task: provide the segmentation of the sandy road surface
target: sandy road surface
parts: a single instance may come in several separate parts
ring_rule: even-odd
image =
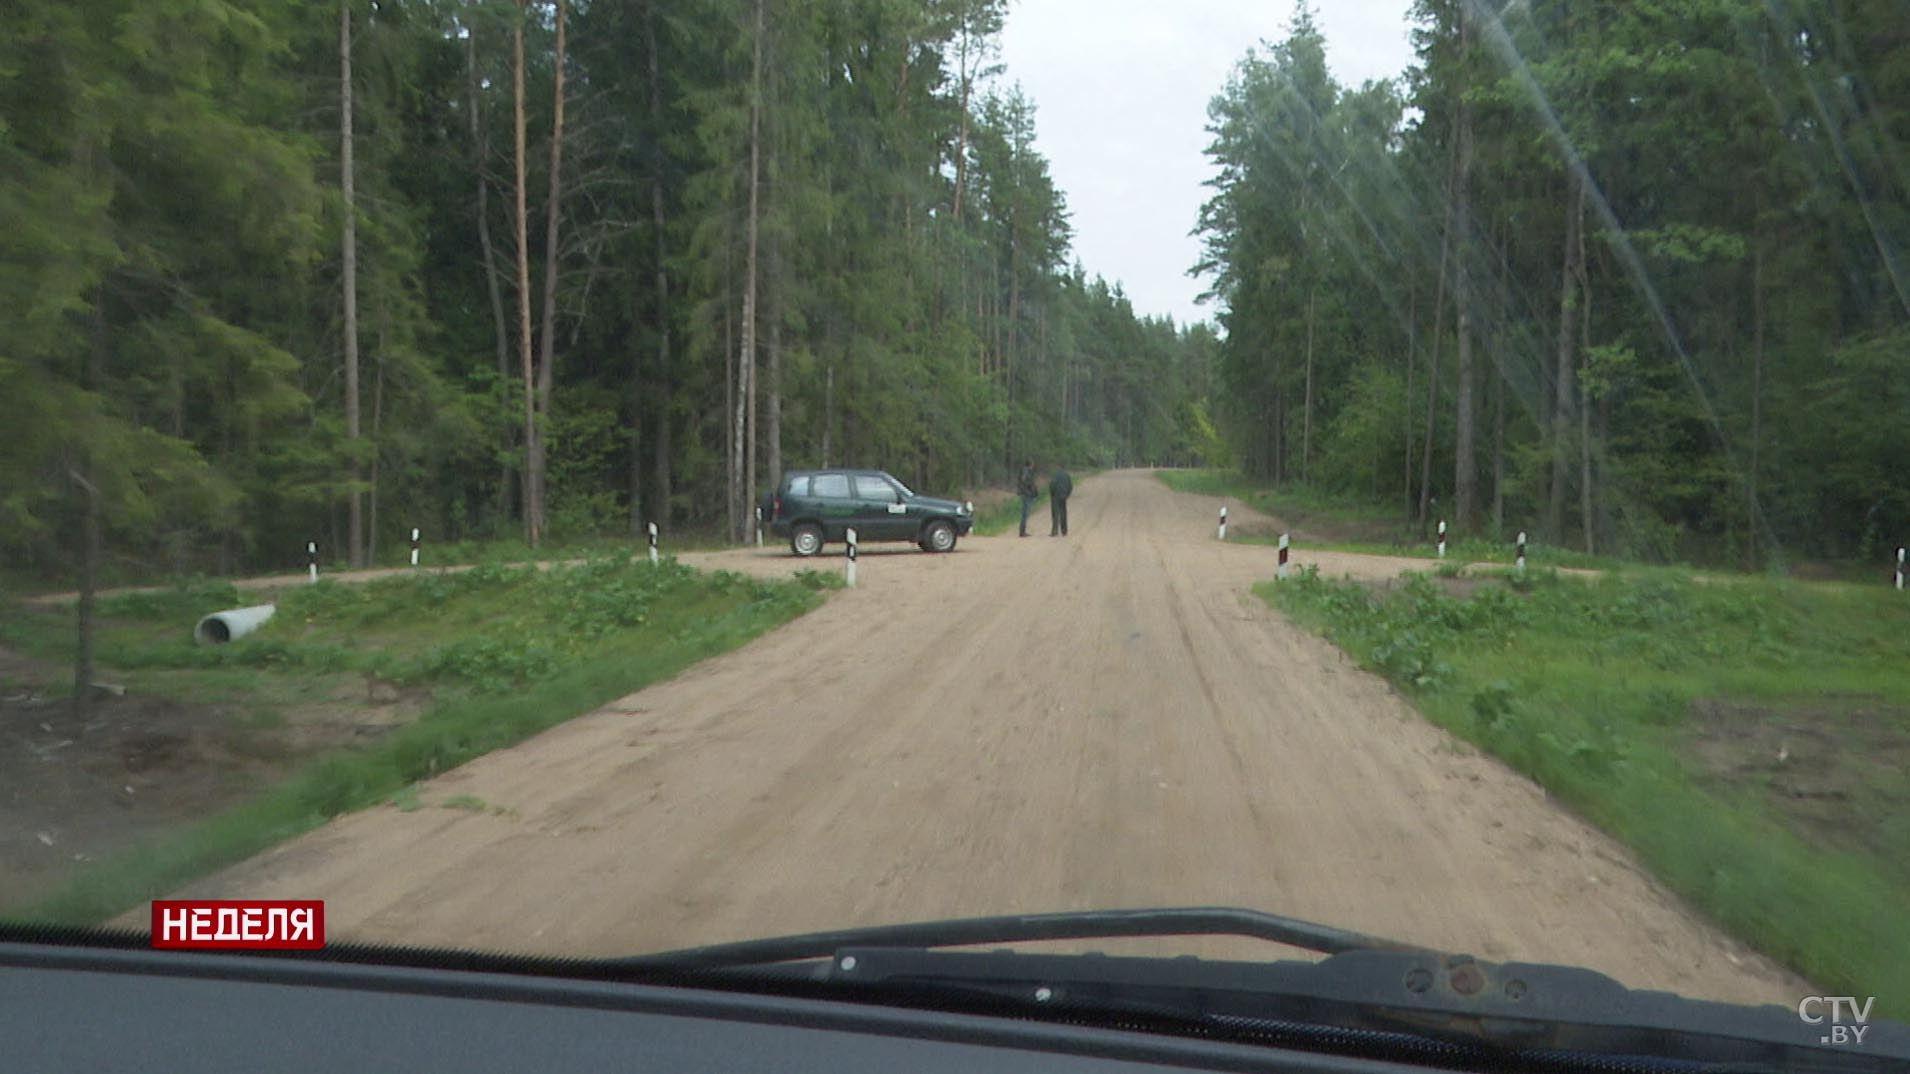
[[[750,645],[425,785],[416,812],[384,807],[347,817],[194,886],[188,895],[324,898],[333,937],[573,953],[626,953],[788,932],[959,915],[1155,905],[1226,904],[1266,909],[1485,957],[1587,964],[1629,984],[1742,1001],[1795,1002],[1808,986],[1720,935],[1642,875],[1626,851],[1561,810],[1532,785],[1424,722],[1385,685],[1245,592],[1271,571],[1272,550],[1213,541],[1210,498],[1174,494],[1145,472],[1116,472],[1083,483],[1075,498],[1073,537],[971,539],[953,556],[864,552],[861,587]],[[795,560],[752,550],[685,556],[700,565],[767,572],[792,570]],[[1425,561],[1299,553],[1326,571],[1388,572]],[[1176,950],[1249,957],[1279,952],[1247,941],[1174,942]],[[442,807],[452,795],[476,795],[492,812]]]

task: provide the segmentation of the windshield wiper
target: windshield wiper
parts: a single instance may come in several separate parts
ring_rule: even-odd
[[[1589,1057],[1638,1057],[1637,1069],[1765,1071],[1910,1071],[1910,1027],[1873,1020],[1856,1046],[1834,1047],[1790,1008],[1741,1006],[1632,989],[1590,969],[1531,963],[1491,963],[1270,914],[1224,908],[1106,911],[980,918],[845,930],[701,947],[600,963],[633,971],[674,970],[825,982],[869,1001],[1089,1021],[1427,1061],[1490,1060],[1529,1069],[1584,1070]],[[1326,959],[1247,962],[1098,955],[951,951],[939,948],[1046,941],[1176,936],[1243,936],[1326,954]]]
[[[1326,954],[1357,950],[1422,950],[1408,945],[1278,915],[1233,908],[1176,908],[1073,912],[960,919],[839,930],[728,943],[606,961],[632,968],[713,968],[757,966],[828,957],[844,947],[933,948],[1087,939],[1234,936],[1253,938]]]

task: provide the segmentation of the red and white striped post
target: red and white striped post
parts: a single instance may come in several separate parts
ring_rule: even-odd
[[[1226,541],[1228,509],[1224,504],[1219,511],[1218,538],[1221,541]]]
[[[419,566],[420,560],[420,530],[415,527],[411,529],[410,542],[410,565],[415,568]]]
[[[1896,551],[1895,588],[1901,592],[1905,587],[1906,561],[1906,548],[1900,545]]]
[[[1288,577],[1288,572],[1290,541],[1288,534],[1282,534],[1279,538],[1278,551],[1277,579],[1283,580]]]
[[[649,547],[648,552],[650,561],[653,566],[659,564],[658,543],[658,528],[656,522],[651,522],[647,524],[648,543]]]
[[[307,546],[309,579],[314,585],[318,579],[317,553],[315,541],[308,541]]]
[[[1439,558],[1443,559],[1446,555],[1447,543],[1446,539],[1447,533],[1447,524],[1443,519],[1439,521],[1437,532],[1438,536],[1437,553]]]
[[[846,530],[846,563],[845,567],[846,583],[849,587],[855,587],[857,575],[858,539],[856,529],[850,528]]]
[[[1527,540],[1525,531],[1519,531],[1517,538],[1516,566],[1517,572],[1524,573],[1526,562],[1526,546]]]

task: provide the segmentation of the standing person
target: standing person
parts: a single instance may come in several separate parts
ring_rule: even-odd
[[[1051,536],[1066,536],[1068,531],[1067,501],[1072,491],[1071,475],[1064,468],[1057,466],[1050,480],[1049,491],[1051,506]]]
[[[1027,527],[1030,514],[1038,493],[1035,470],[1031,460],[1025,460],[1017,482],[1017,492],[1021,501],[1021,520],[1019,537],[1029,536]]]

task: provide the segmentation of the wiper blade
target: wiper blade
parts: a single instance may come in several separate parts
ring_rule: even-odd
[[[1088,1021],[1312,1047],[1359,1050],[1414,1061],[1488,1056],[1529,1069],[1586,1070],[1588,1057],[1637,1058],[1636,1069],[1662,1069],[1680,1062],[1689,1070],[1778,1071],[1910,1071],[1910,1029],[1890,1022],[1872,1022],[1860,1048],[1831,1047],[1790,1008],[1741,1006],[1632,989],[1590,969],[1538,964],[1492,963],[1271,914],[1227,907],[1106,911],[978,918],[834,931],[702,947],[595,963],[632,972],[670,971],[822,982],[870,1002]],[[936,949],[1033,942],[1173,936],[1242,936],[1327,954],[1326,960],[1235,961]]]
[[[1791,1008],[1742,1006],[1626,987],[1594,970],[1532,963],[1492,963],[1424,950],[1350,950],[1319,961],[1233,962],[1205,960],[844,947],[814,977],[876,997],[891,991],[952,1005],[983,1003],[1025,1016],[1090,1020],[1241,1039],[1386,1052],[1394,1057],[1493,1056],[1517,1069],[1585,1069],[1587,1056],[1651,1058],[1636,1069],[1664,1069],[1667,1058],[1738,1071],[1910,1071],[1910,1027],[1873,1019],[1853,1046],[1830,1045],[1820,1026],[1805,1025]]]
[[[1233,936],[1252,938],[1327,954],[1359,950],[1419,951],[1423,948],[1283,916],[1236,908],[1176,908],[1073,912],[969,918],[830,931],[698,947],[629,958],[605,960],[603,964],[633,968],[708,969],[747,967],[830,957],[844,947],[934,948],[1085,939]]]

